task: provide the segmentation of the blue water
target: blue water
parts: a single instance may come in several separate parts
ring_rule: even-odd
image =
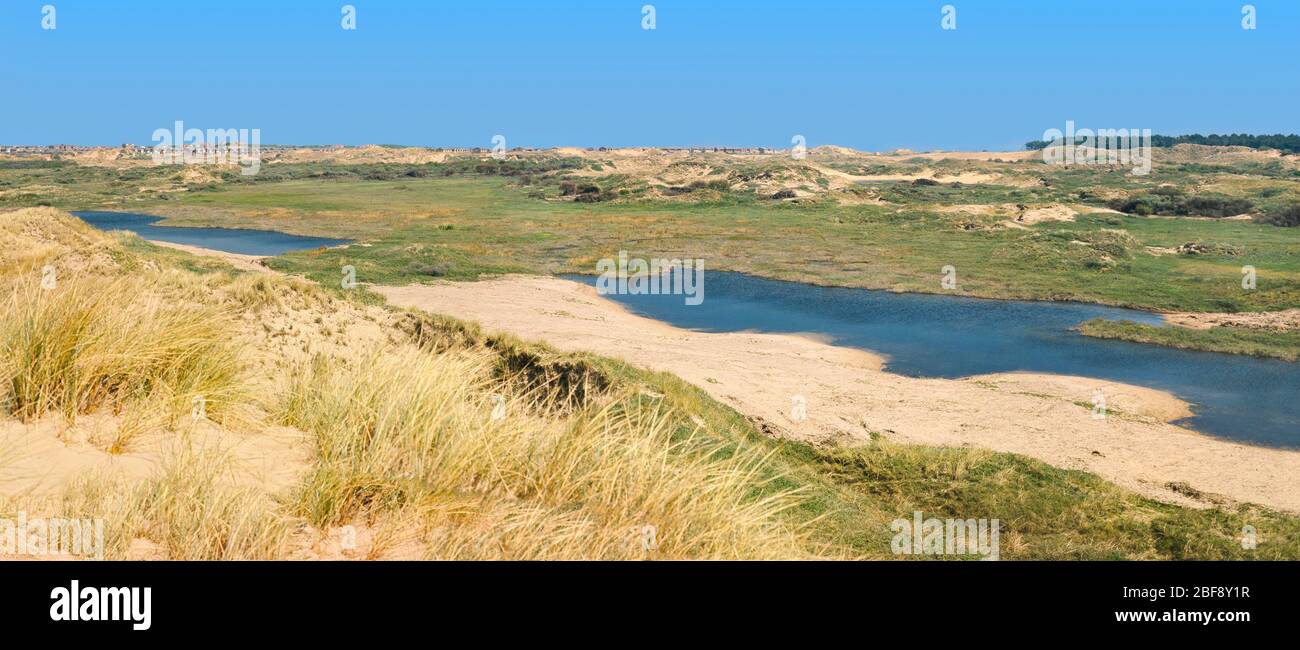
[[[997,372],[1026,371],[1101,378],[1169,391],[1192,404],[1195,415],[1181,424],[1215,436],[1267,446],[1300,447],[1300,364],[1242,356],[1192,351],[1086,337],[1071,328],[1096,317],[1161,325],[1161,317],[1145,312],[1078,303],[983,300],[973,298],[822,287],[722,272],[706,273],[702,305],[685,306],[683,296],[608,295],[639,314],[685,328],[711,332],[817,333],[836,344],[887,354],[889,371],[909,376],[954,378]],[[594,285],[592,276],[569,276]]]
[[[104,230],[123,230],[132,232],[145,239],[197,246],[222,251],[255,256],[274,256],[293,251],[347,244],[350,240],[299,236],[268,230],[176,227],[153,225],[163,217],[133,213],[88,211],[78,211],[73,214],[94,227]]]

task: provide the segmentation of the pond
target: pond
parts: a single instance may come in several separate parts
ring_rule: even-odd
[[[347,244],[350,240],[292,235],[271,230],[177,227],[155,225],[162,217],[135,213],[91,211],[77,211],[71,213],[94,227],[107,231],[120,230],[132,232],[145,239],[195,246],[239,254],[258,256],[274,256],[293,251]]]

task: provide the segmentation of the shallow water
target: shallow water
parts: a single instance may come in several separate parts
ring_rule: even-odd
[[[132,232],[145,239],[196,246],[233,253],[258,256],[274,256],[293,251],[347,244],[350,240],[299,236],[268,230],[176,227],[153,225],[163,217],[133,213],[90,211],[80,211],[71,213],[95,227],[104,230],[123,230]]]
[[[713,332],[813,333],[826,337],[832,344],[871,350],[888,356],[887,370],[909,376],[954,378],[997,372],[1026,371],[1101,378],[1169,391],[1193,405],[1195,416],[1180,423],[1215,436],[1267,446],[1300,447],[1300,364],[1234,355],[1183,350],[1085,337],[1071,328],[1096,317],[1161,325],[1158,314],[1078,303],[1009,301],[825,287],[712,271],[705,275],[703,304],[687,307],[682,296],[607,296],[643,315],[684,328]],[[592,276],[569,276],[594,285]]]

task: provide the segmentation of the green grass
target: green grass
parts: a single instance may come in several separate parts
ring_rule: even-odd
[[[943,266],[957,268],[957,294],[996,298],[1086,301],[1160,311],[1267,311],[1300,305],[1300,230],[1242,221],[1132,216],[1100,211],[1117,193],[1131,197],[1170,187],[1190,196],[1212,195],[1247,199],[1263,210],[1300,202],[1300,183],[1278,165],[1161,163],[1145,178],[1106,168],[1059,168],[1032,162],[1000,163],[913,160],[840,167],[859,173],[993,171],[1027,183],[1022,186],[983,184],[916,186],[909,183],[877,183],[857,191],[878,194],[887,204],[841,205],[825,198],[790,203],[764,200],[753,193],[701,190],[668,200],[644,199],[644,185],[613,169],[603,177],[577,179],[619,199],[587,204],[559,199],[559,183],[577,162],[563,159],[512,162],[509,168],[483,158],[438,165],[269,164],[254,178],[222,173],[223,183],[184,189],[180,168],[148,167],[125,170],[79,166],[69,162],[6,162],[0,166],[0,206],[46,203],[71,208],[129,209],[166,215],[169,225],[276,229],[289,233],[355,239],[354,246],[292,253],[270,260],[271,268],[308,277],[327,287],[338,286],[345,266],[354,267],[361,284],[399,285],[445,279],[468,280],[503,273],[593,273],[596,261],[624,250],[637,257],[701,257],[708,268],[825,285],[940,293]],[[950,204],[1066,204],[1099,206],[1073,222],[1042,223],[1023,229],[1004,226],[1005,217],[963,215],[936,209]],[[1292,347],[1289,341],[1262,335],[1215,335],[1224,351]],[[753,178],[770,170],[775,163],[712,160],[715,170]],[[1206,244],[1212,255],[1156,254],[1191,242]],[[1239,285],[1245,265],[1256,268],[1257,288],[1248,292]],[[1184,345],[1213,341],[1183,336]]]
[[[1112,321],[1101,319],[1093,319],[1081,325],[1080,331],[1087,336],[1161,345],[1171,347],[1275,358],[1291,361],[1300,361],[1300,331],[1275,332],[1235,327],[1214,327],[1202,330],[1175,326],[1160,327],[1123,321]]]
[[[1189,195],[1210,194],[1248,199],[1262,209],[1300,202],[1300,183],[1255,164],[1218,165],[1162,163],[1144,178],[1105,168],[1059,168],[1032,162],[1008,164],[950,160],[926,163],[941,172],[992,171],[1031,183],[1024,187],[986,184],[919,186],[898,183],[876,184],[885,205],[841,205],[827,199],[775,203],[746,192],[699,191],[671,200],[645,200],[621,172],[580,180],[614,196],[626,189],[630,198],[587,204],[559,200],[558,182],[568,171],[566,159],[516,163],[519,168],[477,170],[484,162],[469,159],[446,165],[390,165],[268,164],[258,176],[173,192],[156,190],[161,185],[183,190],[179,168],[149,167],[118,171],[66,163],[11,162],[0,166],[0,207],[46,203],[62,207],[140,210],[169,216],[169,225],[269,228],[291,233],[356,239],[358,244],[339,250],[294,253],[274,260],[273,267],[336,285],[342,265],[356,266],[361,283],[399,284],[439,278],[466,279],[505,272],[593,273],[595,261],[626,249],[634,255],[704,258],[707,267],[819,284],[941,293],[941,268],[952,264],[958,271],[958,294],[1000,298],[1080,300],[1158,310],[1209,311],[1273,310],[1300,304],[1300,230],[1239,221],[1151,218],[1100,212],[1081,216],[1075,223],[1041,223],[1024,230],[1002,226],[1003,217],[973,217],[935,211],[935,205],[1071,203],[1104,206],[1117,192],[1134,197],[1161,186],[1177,187]],[[1170,248],[1197,241],[1240,255],[1151,255],[1145,247]],[[1127,231],[1135,243],[1118,253],[1094,241],[1102,229]],[[748,177],[764,173],[772,163],[728,162],[731,172]],[[884,172],[923,169],[920,159],[853,171]],[[1240,289],[1241,268],[1255,266],[1259,287],[1251,292]]]
[[[393,181],[302,181],[230,187],[218,192],[200,192],[155,208],[174,224],[272,228],[293,233],[358,239],[359,244],[340,249],[293,253],[273,260],[272,267],[336,284],[342,265],[354,265],[362,283],[397,284],[428,281],[433,274],[458,280],[505,272],[592,273],[596,260],[627,249],[632,255],[704,258],[708,267],[820,284],[941,293],[941,268],[950,264],[958,269],[958,294],[1000,298],[1078,300],[1161,310],[1214,311],[1274,310],[1300,304],[1300,235],[1294,230],[1246,222],[1151,218],[1099,213],[1081,216],[1075,223],[1042,223],[1026,230],[996,227],[996,219],[984,217],[980,229],[964,230],[962,217],[929,211],[923,206],[843,206],[824,203],[776,204],[736,195],[713,201],[576,204],[529,198],[524,190],[497,178],[458,177]],[[1222,244],[1243,254],[1231,256],[1151,255],[1144,246],[1172,248],[1191,241]],[[1118,255],[1094,241],[1101,230],[1125,230],[1134,243]],[[1258,290],[1240,289],[1241,266],[1257,268]]]

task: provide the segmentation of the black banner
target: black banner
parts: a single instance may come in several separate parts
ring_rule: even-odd
[[[1284,632],[1295,617],[1292,596],[1300,571],[1296,563],[869,562],[865,563],[387,563],[15,562],[2,565],[4,589],[0,590],[0,616],[8,632],[34,632],[49,640],[67,635],[211,641],[272,632],[303,638],[365,635],[369,631],[427,633],[434,623],[444,632],[488,629],[495,639],[523,635],[536,642],[560,625],[633,625],[726,627],[738,635],[762,637],[767,625],[831,626],[863,634],[862,624],[951,635],[958,630],[1008,631],[1046,627],[1085,635],[1246,639],[1265,631]]]

